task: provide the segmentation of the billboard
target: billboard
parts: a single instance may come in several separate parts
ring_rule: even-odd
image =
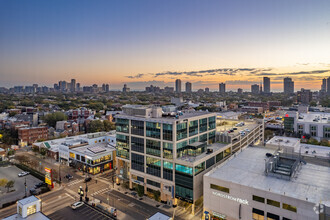
[[[46,171],[45,178],[45,183],[53,187],[52,176],[52,169],[45,167],[45,173]]]

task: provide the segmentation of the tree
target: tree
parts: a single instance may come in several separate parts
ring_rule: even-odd
[[[316,139],[312,138],[310,138],[307,142],[307,144],[318,145],[319,145],[319,143]]]
[[[108,131],[113,130],[117,129],[116,128],[115,125],[116,124],[107,120],[104,120],[103,122],[104,126],[104,130],[108,132]]]
[[[97,113],[93,116],[96,118],[101,118],[101,113]]]
[[[97,112],[104,109],[104,104],[101,102],[96,102],[94,103],[90,103],[88,106],[89,108],[97,111]]]
[[[0,187],[3,187],[7,184],[8,180],[4,178],[1,178],[0,181]]]
[[[49,126],[54,127],[56,126],[56,122],[59,121],[63,121],[67,120],[67,116],[64,113],[60,112],[57,112],[49,114],[44,117],[44,120]]]
[[[11,180],[7,182],[5,186],[6,189],[7,187],[7,192],[9,192],[9,189],[14,187],[14,184],[15,182]]]
[[[155,200],[159,202],[160,200],[160,191],[156,190],[158,191],[154,191],[153,193],[154,197]]]
[[[317,104],[315,101],[311,101],[309,104],[309,105],[314,107],[318,105]]]
[[[40,148],[40,154],[43,156],[45,156],[47,152],[48,151],[44,148]]]
[[[89,124],[88,128],[88,132],[93,133],[93,132],[97,132],[104,131],[104,125],[102,121],[98,120],[93,120],[95,121],[91,121]]]
[[[144,187],[141,185],[136,185],[136,190],[139,197],[142,197],[144,194]]]

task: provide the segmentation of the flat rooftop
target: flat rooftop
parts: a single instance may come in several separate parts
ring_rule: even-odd
[[[330,200],[330,189],[329,185],[330,175],[330,167],[320,166],[307,163],[306,165],[303,164],[295,177],[290,180],[278,179],[264,174],[266,153],[275,153],[272,149],[253,147],[248,147],[235,157],[230,159],[213,169],[205,175],[212,178],[253,188],[282,195],[285,193],[286,196],[302,200],[308,199],[308,201],[315,203],[322,201]]]
[[[49,218],[41,212],[37,212],[33,214],[28,216],[25,218],[24,219],[21,215],[17,214],[12,215],[3,219],[4,220],[47,220],[51,219]]]
[[[185,156],[175,159],[178,161],[182,160],[180,161],[193,162],[198,161],[212,154],[212,153],[207,153],[207,150],[205,152],[199,155],[194,157],[194,156]],[[228,144],[218,143],[213,143],[215,144],[207,145],[207,149],[211,149],[213,150],[213,153],[214,153],[220,150],[220,149],[224,149],[223,150],[229,147],[229,142]]]
[[[307,144],[300,144],[301,148],[301,155],[304,156],[309,156],[313,157],[316,156],[321,157],[325,157],[330,159],[330,147],[322,146]],[[299,150],[296,151],[296,148],[295,151],[295,152],[299,153]],[[329,181],[330,183],[330,180]]]
[[[115,115],[115,117],[128,119],[132,119],[148,121],[160,122],[167,123],[172,123],[176,121],[181,121],[185,119],[192,118],[192,117],[205,116],[210,115],[207,117],[216,116],[216,113],[209,112],[203,111],[195,111],[193,112],[188,112],[181,114],[183,115],[178,115],[178,117],[173,116],[169,116],[155,117],[156,118],[151,117],[147,117],[136,115],[137,116],[130,115],[123,113]]]
[[[39,201],[39,199],[38,198],[34,196],[30,196],[30,197],[25,198],[18,201],[18,203],[23,204],[21,205],[25,205],[28,204],[32,202]]]
[[[70,151],[79,153],[84,155],[87,156],[93,157],[101,155],[106,155],[116,150],[115,146],[110,145],[112,144],[104,143],[97,143],[95,144],[94,144],[83,146],[78,147],[70,149]]]
[[[273,145],[277,145],[283,147],[293,147],[300,143],[300,139],[298,138],[286,137],[280,136],[276,136],[272,138],[265,144]]]
[[[317,112],[319,113],[310,112],[308,113],[300,113],[297,122],[304,122],[317,123],[328,124],[330,121],[330,113],[323,113]]]

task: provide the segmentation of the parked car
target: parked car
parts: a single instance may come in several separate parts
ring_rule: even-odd
[[[33,195],[39,195],[41,193],[41,189],[39,188],[35,189],[37,188],[31,188],[30,190],[30,194]]]
[[[69,174],[68,174],[64,177],[67,178],[69,180],[73,179],[73,176]]]
[[[270,153],[266,153],[266,157],[268,157],[268,158],[273,156],[274,155]]]
[[[91,181],[93,179],[90,177],[86,177],[84,181],[85,183]]]
[[[71,205],[71,208],[74,210],[82,206],[83,206],[84,203],[79,201],[80,202],[76,202]]]
[[[22,177],[28,175],[30,173],[28,172],[24,171],[20,173],[19,172],[18,177]]]
[[[236,126],[235,128],[234,126],[233,130],[237,130]]]
[[[35,185],[36,190],[38,188],[44,187],[47,187],[47,184],[44,182],[39,182],[39,183]]]

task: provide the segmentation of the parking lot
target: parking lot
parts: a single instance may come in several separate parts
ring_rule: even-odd
[[[84,205],[74,210],[70,207],[66,207],[51,214],[48,217],[53,220],[80,219],[78,220],[90,219],[97,220],[108,219],[112,219],[102,213],[86,205]]]
[[[24,171],[20,169],[15,166],[8,166],[6,167],[0,167],[0,178],[4,178],[8,180],[8,181],[12,180],[15,181],[14,185],[15,186],[9,190],[11,190],[15,189],[15,191],[8,193],[7,194],[7,189],[3,187],[0,187],[0,207],[2,207],[2,204],[9,202],[18,200],[24,197],[25,195],[25,188],[24,184],[26,178],[27,190],[27,194],[29,197],[29,189],[33,188],[35,184],[36,184],[42,181],[38,179],[31,175],[27,175],[23,177],[18,177],[18,174]]]

